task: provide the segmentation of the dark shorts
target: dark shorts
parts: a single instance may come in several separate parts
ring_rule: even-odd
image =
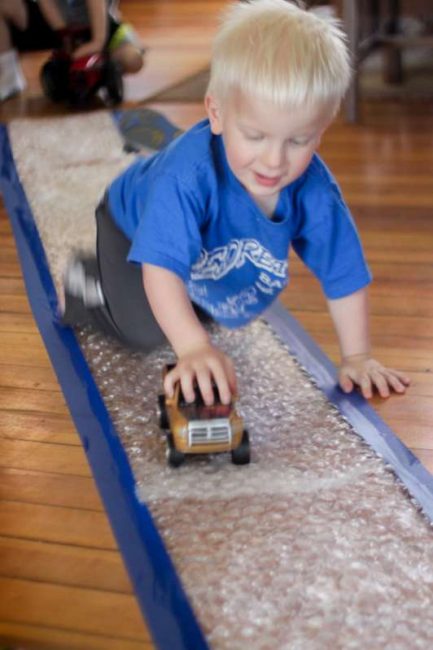
[[[148,351],[167,341],[153,314],[146,296],[143,285],[141,265],[126,261],[131,243],[115,223],[109,209],[107,196],[106,195],[96,210],[97,238],[97,262],[102,289],[106,302],[106,306],[102,315],[107,326],[101,327],[101,322],[97,323],[98,327],[115,336],[130,347]],[[203,324],[209,324],[213,320],[197,305],[193,304],[194,310]]]
[[[97,257],[79,256],[87,276],[99,281],[105,301],[103,305],[91,307],[86,306],[83,299],[65,291],[66,309],[61,321],[67,325],[89,324],[122,342],[129,347],[148,352],[167,342],[166,338],[155,318],[148,301],[143,285],[141,264],[129,263],[127,259],[131,243],[115,223],[109,209],[108,200],[105,196],[96,210],[97,240]],[[213,319],[194,303],[193,305],[195,312],[204,325],[209,324]]]
[[[15,25],[11,25],[11,37],[13,45],[18,51],[23,52],[46,50],[54,49],[61,46],[61,42],[58,35],[49,25],[42,14],[38,5],[34,0],[24,0],[27,10],[28,20],[26,30],[19,30]],[[110,41],[113,35],[120,25],[110,14],[108,17],[108,31],[106,45]],[[91,34],[89,29],[83,40],[90,40]]]
[[[105,197],[96,210],[97,238],[97,260],[102,290],[105,297],[107,314],[113,327],[112,333],[130,347],[148,351],[167,341],[154,317],[144,290],[141,265],[128,262],[127,258],[131,243],[115,223],[110,213],[108,205],[108,198]]]

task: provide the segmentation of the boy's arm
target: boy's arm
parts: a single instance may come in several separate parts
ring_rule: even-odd
[[[94,53],[99,53],[104,47],[107,36],[107,5],[105,0],[87,0],[87,3],[91,34],[91,40],[78,47],[73,54],[73,58],[78,58],[90,55]]]
[[[382,397],[388,397],[391,389],[398,393],[403,393],[410,382],[409,378],[401,372],[385,367],[371,357],[369,328],[368,295],[366,289],[362,289],[346,297],[334,300],[328,300],[328,305],[338,337],[342,360],[339,375],[339,382],[342,389],[346,392],[351,392],[356,384],[360,386],[363,396],[368,399],[372,397],[374,386]]]
[[[232,394],[236,393],[236,379],[233,365],[229,357],[213,346],[206,331],[195,313],[183,282],[177,275],[163,268],[149,264],[143,264],[142,271],[144,288],[153,313],[159,325],[171,344],[178,359],[177,365],[166,377],[164,385],[167,394],[172,395],[175,382],[180,381],[185,398],[189,401],[194,401],[194,380],[196,380],[206,404],[213,404],[212,377],[217,385],[221,401],[229,404]]]

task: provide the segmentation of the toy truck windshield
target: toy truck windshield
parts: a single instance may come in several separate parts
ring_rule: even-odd
[[[233,408],[232,403],[228,404],[222,404],[219,400],[219,396],[217,387],[213,385],[214,398],[214,402],[211,406],[205,404],[199,390],[196,390],[196,397],[194,402],[187,402],[184,397],[182,391],[179,392],[179,400],[178,404],[180,412],[189,420],[208,420],[218,418],[229,418]]]

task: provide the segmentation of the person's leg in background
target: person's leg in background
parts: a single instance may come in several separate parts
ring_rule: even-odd
[[[26,85],[19,60],[17,51],[13,46],[11,34],[11,29],[13,28],[24,31],[27,28],[28,18],[27,6],[24,0],[0,0],[0,102],[22,91]]]
[[[108,50],[113,61],[118,63],[123,73],[128,74],[136,73],[140,71],[144,64],[145,50],[132,26],[119,20],[115,19],[110,14],[109,23],[109,35]]]

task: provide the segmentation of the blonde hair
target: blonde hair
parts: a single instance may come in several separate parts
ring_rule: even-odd
[[[332,101],[339,105],[349,85],[351,73],[350,59],[345,36],[339,20],[331,17],[323,18],[286,0],[254,0],[247,2],[236,2],[226,10],[221,26],[214,40],[210,80],[207,92],[223,102],[234,90],[273,102],[280,107],[301,107],[307,104]]]

